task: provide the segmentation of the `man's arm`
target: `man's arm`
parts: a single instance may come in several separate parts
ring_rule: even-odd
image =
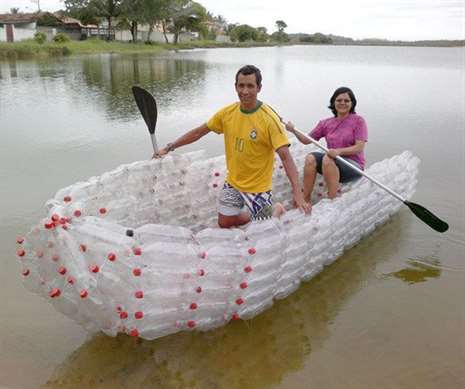
[[[282,162],[287,175],[292,187],[293,196],[296,207],[302,210],[303,212],[308,213],[311,211],[311,205],[304,201],[303,193],[300,185],[298,181],[298,172],[292,157],[290,153],[287,145],[277,148],[277,152]]]
[[[160,150],[158,154],[154,154],[152,158],[159,158],[165,155],[169,152],[174,150],[182,146],[190,144],[195,142],[210,132],[211,130],[208,128],[206,122],[200,126],[189,131],[171,143],[168,143],[165,147]]]

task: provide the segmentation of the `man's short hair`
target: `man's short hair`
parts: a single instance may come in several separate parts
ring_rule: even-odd
[[[236,86],[238,82],[238,78],[239,74],[246,75],[248,75],[255,74],[255,75],[257,86],[261,86],[262,80],[262,76],[260,71],[256,66],[252,65],[246,65],[242,67],[241,67],[236,74]]]

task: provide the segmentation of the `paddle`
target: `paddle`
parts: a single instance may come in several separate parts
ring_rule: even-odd
[[[155,136],[155,130],[157,119],[157,107],[156,102],[154,98],[149,92],[142,88],[137,86],[133,86],[132,91],[137,105],[145,121],[149,131],[151,137],[153,149],[156,155],[159,151]]]
[[[400,195],[384,185],[357,167],[348,162],[339,156],[335,158],[340,162],[362,175],[372,182],[380,187],[405,204],[418,218],[435,230],[441,233],[447,231],[449,227],[448,224],[440,219],[427,209],[420,205],[406,200]],[[314,139],[298,130],[294,129],[296,133],[310,141],[319,148],[327,153],[329,150]]]

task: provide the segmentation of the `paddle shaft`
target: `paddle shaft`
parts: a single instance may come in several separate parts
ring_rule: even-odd
[[[150,135],[152,143],[153,149],[155,154],[158,154],[159,152],[159,148],[157,144],[156,138],[154,133],[150,133]]]
[[[403,197],[386,186],[360,169],[356,166],[348,162],[343,158],[337,155],[336,159],[343,164],[348,167],[354,170],[366,178],[386,191],[399,200],[405,203],[406,200]],[[300,134],[298,135],[310,141],[316,146],[327,153],[330,152],[328,148],[322,145],[317,141],[311,137],[296,129],[294,129],[294,132]]]

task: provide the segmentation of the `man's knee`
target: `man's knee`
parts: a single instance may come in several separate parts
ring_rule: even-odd
[[[238,215],[230,216],[226,216],[219,213],[218,216],[218,224],[220,228],[230,228],[240,226],[245,224],[249,222],[250,220],[250,216],[246,213],[241,213]]]
[[[220,228],[231,228],[232,226],[232,224],[230,220],[221,215],[218,215],[218,224]]]

